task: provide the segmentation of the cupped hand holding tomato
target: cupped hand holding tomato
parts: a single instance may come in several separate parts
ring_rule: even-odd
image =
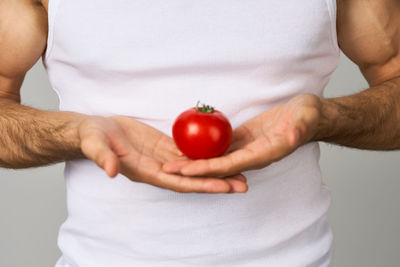
[[[203,107],[198,107],[199,101],[196,106],[196,107],[186,110],[177,117],[173,125],[172,132],[173,138],[178,148],[190,159],[204,159],[216,157],[222,155],[228,148],[232,140],[232,128],[228,119],[219,111],[210,106],[203,104]]]
[[[322,102],[318,96],[311,94],[303,94],[295,97],[286,103],[279,105],[267,110],[236,128],[233,132],[232,142],[226,154],[221,156],[207,159],[189,160],[179,160],[165,163],[162,168],[165,172],[191,176],[207,176],[224,177],[249,170],[254,170],[264,168],[290,154],[300,146],[308,142],[315,141],[318,135],[318,127],[321,116]]]

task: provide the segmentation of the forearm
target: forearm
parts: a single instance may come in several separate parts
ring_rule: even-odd
[[[24,168],[44,165],[83,157],[80,147],[80,139],[78,133],[78,126],[80,122],[87,117],[86,115],[70,112],[44,111],[21,105],[19,103],[5,99],[0,99],[0,167],[13,168]]]
[[[321,99],[321,115],[316,134],[312,141],[324,141],[361,149],[387,150],[400,149],[400,78],[395,78],[356,94],[342,97]]]

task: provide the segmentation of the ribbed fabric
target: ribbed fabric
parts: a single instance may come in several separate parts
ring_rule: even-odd
[[[181,112],[194,105],[199,100],[215,107],[226,115],[234,128],[268,109],[302,93],[312,93],[321,96],[331,74],[337,66],[339,53],[335,30],[336,4],[334,0],[281,1],[263,0],[129,0],[50,0],[48,45],[44,61],[52,86],[60,97],[60,110],[73,111],[94,115],[126,115],[150,125],[170,136],[173,121]],[[74,160],[66,162],[65,175],[67,190],[68,219],[60,227],[58,244],[63,254],[56,267],[209,266],[328,266],[332,253],[332,234],[326,219],[331,195],[321,179],[318,143],[308,143],[287,157],[263,169],[244,172],[248,179],[249,191],[245,194],[183,194],[132,181],[120,174],[115,180],[110,178],[90,160]]]

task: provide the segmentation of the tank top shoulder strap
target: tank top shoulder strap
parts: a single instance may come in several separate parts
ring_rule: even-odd
[[[331,22],[331,31],[333,47],[338,54],[340,50],[338,43],[337,36],[336,24],[337,16],[337,1],[335,0],[325,0],[327,3],[329,14]]]
[[[47,44],[45,53],[44,58],[44,63],[45,65],[51,55],[53,45],[54,33],[54,25],[56,20],[55,20],[59,4],[62,0],[49,0],[48,7],[48,29]]]

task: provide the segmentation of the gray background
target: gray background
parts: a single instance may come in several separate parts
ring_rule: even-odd
[[[400,187],[399,173],[400,169],[400,152],[383,152],[363,151],[330,145],[321,143],[321,163],[324,181],[330,188],[333,196],[329,216],[334,235],[334,259],[331,267],[371,267],[400,266],[400,211],[399,207],[400,197],[397,191]],[[12,170],[0,169],[0,267],[42,267],[53,266],[60,255],[57,245],[58,228],[66,218],[65,187],[62,173],[64,164],[57,164],[52,166],[22,170]],[[41,109],[56,109],[58,104],[56,95],[51,89],[40,61],[28,74],[22,89],[22,103]],[[326,91],[326,96],[341,96],[357,92],[367,88],[367,84],[361,75],[357,67],[342,55],[339,68],[335,72]]]

